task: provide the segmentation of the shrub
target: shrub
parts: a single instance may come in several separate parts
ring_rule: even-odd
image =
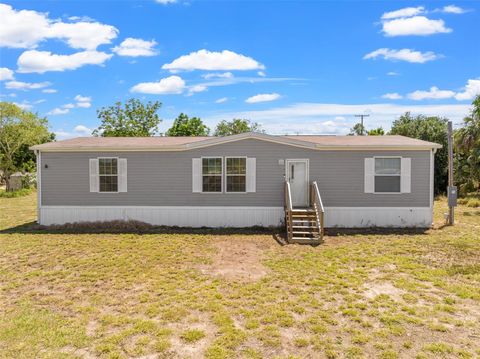
[[[0,192],[0,198],[14,198],[19,197],[26,196],[32,193],[32,189],[30,188],[22,188],[22,189],[15,191],[7,191],[9,192],[2,190]]]

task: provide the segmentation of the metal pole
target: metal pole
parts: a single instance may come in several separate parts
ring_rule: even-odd
[[[453,146],[452,131],[453,133],[452,127],[452,123],[450,120],[447,127],[448,143],[448,192],[450,192],[450,188],[454,185],[453,182],[453,175],[454,177],[453,168]],[[449,209],[448,224],[453,226],[454,222],[454,208],[449,202]],[[447,194],[450,195],[450,193]]]
[[[365,134],[363,133],[364,129],[364,117],[369,117],[369,115],[367,114],[363,114],[359,115],[353,115],[356,117],[360,117],[361,119],[361,135]]]

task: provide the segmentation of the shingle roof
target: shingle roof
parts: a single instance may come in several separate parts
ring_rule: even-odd
[[[255,138],[268,141],[309,148],[355,149],[380,147],[385,148],[441,148],[441,145],[434,143],[402,136],[341,136],[319,135],[277,136],[254,133],[246,133],[238,135],[222,137],[79,137],[61,141],[51,142],[31,147],[32,150],[51,151],[114,150],[118,151],[125,150],[184,150],[199,147],[207,146],[249,138]]]

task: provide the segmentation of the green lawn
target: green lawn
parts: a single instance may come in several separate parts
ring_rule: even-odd
[[[456,227],[441,227],[447,204],[443,200],[436,203],[436,228],[423,233],[331,233],[321,246],[279,245],[271,234],[260,233],[244,234],[209,232],[158,234],[69,234],[34,229],[29,223],[35,219],[35,194],[25,197],[0,199],[0,357],[11,358],[139,357],[150,358],[233,358],[309,357],[314,358],[398,358],[480,357],[480,209],[459,206]]]

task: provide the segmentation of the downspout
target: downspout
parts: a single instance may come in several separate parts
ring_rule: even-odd
[[[41,225],[41,205],[42,197],[41,192],[42,188],[41,181],[41,154],[40,150],[35,150],[36,160],[36,165],[37,169],[36,173],[37,177],[37,223]]]

